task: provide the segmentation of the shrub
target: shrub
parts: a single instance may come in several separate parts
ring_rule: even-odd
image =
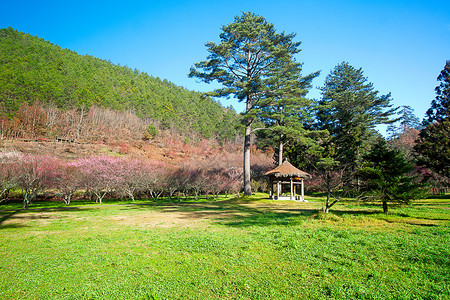
[[[155,138],[158,134],[158,129],[153,124],[149,124],[146,129],[144,135],[144,139],[147,140]]]

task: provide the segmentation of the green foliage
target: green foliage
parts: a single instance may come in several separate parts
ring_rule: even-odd
[[[144,134],[144,138],[147,139],[151,139],[155,138],[158,134],[158,130],[153,124],[149,124]]]
[[[437,121],[428,125],[420,132],[418,140],[414,148],[419,165],[427,167],[447,178],[450,178],[450,116],[440,121]]]
[[[249,12],[235,17],[235,22],[222,27],[221,40],[219,44],[212,42],[206,44],[207,49],[210,54],[208,60],[197,63],[191,70],[189,76],[198,78],[206,82],[218,81],[224,86],[208,94],[219,97],[233,95],[241,101],[245,101],[247,105],[245,114],[250,114],[249,119],[253,119],[258,113],[253,111],[268,104],[265,100],[270,92],[270,86],[275,78],[279,78],[284,70],[279,66],[292,62],[292,55],[299,52],[299,42],[293,42],[294,34],[277,33],[273,24],[269,23],[265,18]]]
[[[153,119],[159,122],[161,129],[174,128],[183,134],[194,132],[204,137],[216,137],[221,140],[223,136],[234,136],[236,132],[235,126],[228,126],[230,122],[237,122],[237,116],[217,103],[197,92],[192,92],[167,81],[152,77],[136,70],[87,55],[83,56],[40,39],[17,31],[11,28],[0,29],[0,90],[0,111],[10,116],[14,115],[22,103],[32,104],[37,98],[42,105],[55,104],[58,108],[89,107],[93,105],[124,111],[133,109],[139,117]]]
[[[380,138],[368,154],[364,158],[367,160],[359,170],[359,174],[365,181],[365,189],[374,195],[375,198],[382,201],[384,212],[387,212],[387,202],[394,202],[409,203],[409,201],[420,196],[420,190],[414,177],[409,174],[414,168],[414,164],[406,160],[402,152],[396,149],[390,149],[386,141]]]
[[[450,60],[446,62],[444,67],[437,79],[440,83],[435,89],[436,93],[436,97],[431,103],[431,107],[427,110],[426,115],[426,119],[423,120],[423,125],[427,126],[427,125],[432,123],[436,121],[440,121],[446,118],[450,118]]]
[[[450,61],[447,61],[445,67],[441,72],[437,79],[440,83],[436,88],[436,98],[432,101],[430,109],[426,113],[427,117],[422,121],[426,127],[421,130],[420,136],[414,149],[418,160],[418,164],[429,168],[445,177],[450,178]]]
[[[312,100],[307,99],[306,95],[312,86],[312,80],[318,76],[320,72],[316,72],[303,77],[301,74],[302,69],[300,63],[290,62],[280,66],[283,71],[283,76],[274,79],[270,85],[272,91],[270,96],[271,102],[267,107],[262,108],[258,118],[264,122],[265,128],[270,130],[260,131],[259,136],[265,139],[265,146],[269,145],[278,150],[278,160],[280,165],[282,163],[283,151],[284,145],[293,142],[312,145],[314,142],[305,126],[311,119],[309,112],[312,105]]]
[[[375,125],[392,123],[394,121],[388,119],[397,109],[391,109],[391,94],[381,95],[374,88],[364,75],[362,69],[357,69],[346,62],[342,62],[335,67],[327,77],[324,85],[321,89],[322,93],[322,98],[318,103],[317,109],[318,127],[322,130],[328,130],[333,140],[336,150],[336,155],[341,162],[348,163],[356,165],[358,159],[360,159],[363,151],[367,146],[374,134]]]

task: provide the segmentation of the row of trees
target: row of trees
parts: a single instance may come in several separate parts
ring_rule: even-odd
[[[413,197],[409,189],[414,183],[404,178],[411,168],[411,163],[428,168],[448,180],[449,164],[449,76],[450,66],[448,62],[438,79],[441,83],[436,89],[437,96],[427,114],[427,119],[419,127],[410,107],[393,108],[390,94],[380,94],[368,80],[361,68],[356,68],[345,62],[338,64],[326,78],[324,86],[320,88],[322,95],[319,100],[306,99],[312,81],[320,72],[315,72],[306,76],[302,74],[302,64],[295,59],[300,50],[300,42],[294,42],[295,34],[278,33],[273,26],[262,17],[251,13],[244,13],[232,23],[223,27],[219,43],[209,42],[206,46],[210,54],[206,60],[195,64],[188,75],[208,82],[217,81],[223,86],[207,94],[214,97],[234,96],[247,105],[241,119],[245,131],[243,145],[244,159],[243,178],[245,194],[251,194],[251,138],[256,132],[260,140],[278,150],[278,161],[282,162],[283,153],[294,164],[321,177],[327,194],[326,211],[339,199],[339,194],[345,193],[364,194],[368,191],[380,190],[395,191],[377,195],[384,200]],[[130,82],[125,84],[131,90],[121,91],[124,97],[129,100],[133,90],[140,90],[142,75],[125,68],[119,73],[133,75]],[[32,106],[23,105],[27,113],[22,114],[27,128],[21,131],[36,130],[39,118],[33,116]],[[390,146],[383,141],[375,127],[381,124],[389,124],[391,133]],[[163,128],[164,122],[177,115],[177,109],[185,106],[180,102],[175,104],[167,102],[168,115],[160,119]],[[214,119],[209,115],[210,122],[223,125],[225,129],[233,128],[234,117]],[[33,82],[22,82],[26,77],[7,78],[8,85],[15,82],[22,87],[30,88]],[[396,179],[404,189],[387,189]],[[133,102],[132,107],[142,112],[140,104]],[[99,126],[114,127],[106,122],[97,122]],[[13,98],[5,94],[6,104]],[[389,168],[389,164],[399,166],[395,169]],[[120,85],[113,85],[112,90],[118,89]],[[152,84],[144,80],[146,88]],[[76,64],[77,70],[85,66]],[[9,69],[3,74],[12,75]],[[98,99],[90,95],[86,99]],[[416,144],[416,137],[420,130],[419,138]],[[206,102],[208,97],[199,97]],[[196,123],[188,122],[194,128]],[[76,88],[77,94],[83,89]],[[5,64],[8,69],[11,61]],[[82,71],[77,76],[84,76]],[[83,118],[83,111],[79,117]]]
[[[179,137],[181,132],[176,127],[169,130],[160,130],[164,127],[157,120],[140,118],[134,111],[119,111],[108,108],[103,108],[96,106],[67,109],[63,110],[52,104],[45,104],[35,100],[31,105],[26,102],[21,105],[13,117],[9,118],[0,112],[0,140],[23,139],[33,140],[46,139],[56,139],[86,143],[92,143],[100,141],[125,141],[154,139],[161,132],[169,133]],[[229,110],[222,120],[217,120],[221,125],[232,129],[223,131],[219,138],[211,138],[210,140],[222,145],[233,141],[239,136],[235,130],[236,116],[234,110]],[[200,141],[204,139],[198,131],[194,130],[182,134],[188,140]]]
[[[22,191],[25,209],[41,193],[51,191],[69,206],[73,196],[79,192],[94,199],[101,204],[105,197],[128,198],[134,201],[136,197],[150,197],[157,201],[160,196],[164,194],[171,198],[177,193],[178,200],[181,195],[193,195],[196,200],[203,194],[216,196],[220,193],[224,194],[239,193],[242,186],[242,170],[232,166],[236,164],[236,156],[232,154],[225,154],[221,157],[215,156],[197,161],[186,161],[178,167],[169,166],[160,162],[118,158],[109,156],[94,156],[78,159],[74,161],[63,161],[54,157],[42,155],[22,154],[15,152],[0,152],[0,199],[7,199],[11,190],[18,189]],[[258,162],[253,168],[258,171],[255,177],[269,169],[272,165],[272,159],[260,153]]]
[[[439,85],[436,89],[437,95],[422,124],[414,114],[412,108],[408,106],[392,109],[389,102],[390,95],[379,96],[377,92],[364,76],[361,69],[357,69],[344,62],[335,67],[326,79],[324,87],[321,88],[322,96],[312,108],[313,122],[304,124],[316,133],[316,143],[314,147],[297,142],[293,142],[286,155],[293,161],[321,177],[327,194],[324,210],[328,211],[339,199],[342,194],[352,194],[362,198],[376,199],[383,201],[383,210],[387,212],[387,202],[405,202],[423,195],[421,189],[425,183],[436,189],[445,191],[450,183],[450,128],[449,124],[450,62],[448,61],[438,78]],[[375,126],[381,124],[389,124],[388,130],[391,134],[387,141],[375,130]]]

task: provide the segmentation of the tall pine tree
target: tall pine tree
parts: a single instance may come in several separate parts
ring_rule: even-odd
[[[324,85],[321,89],[322,97],[318,102],[317,110],[318,128],[329,132],[331,137],[331,142],[336,150],[333,159],[339,162],[346,165],[348,180],[352,179],[352,173],[356,170],[365,149],[368,149],[371,138],[375,136],[375,127],[380,124],[389,124],[396,120],[389,120],[390,116],[394,114],[396,110],[392,108],[390,94],[384,95],[380,95],[378,91],[374,89],[373,84],[368,81],[361,68],[357,69],[346,62],[342,62],[335,67],[327,77]]]
[[[446,118],[450,118],[450,60],[447,60],[443,70],[441,72],[437,79],[441,83],[435,88],[436,94],[436,98],[431,102],[431,106],[426,113],[426,117],[423,121],[423,125],[426,126],[436,121],[440,121]]]
[[[419,165],[425,166],[440,174],[450,179],[450,61],[447,62],[437,79],[441,83],[435,88],[436,94],[436,98],[431,102],[431,106],[426,113],[426,117],[422,122],[426,127],[420,131],[419,138],[414,148]]]
[[[216,81],[224,86],[208,94],[217,97],[221,97],[233,95],[240,101],[245,103],[245,109],[243,121],[245,128],[244,151],[244,194],[251,195],[250,176],[250,137],[252,133],[252,124],[258,117],[262,108],[270,106],[273,100],[273,83],[283,81],[283,68],[295,62],[294,55],[299,53],[300,42],[294,42],[295,34],[277,33],[273,24],[269,23],[264,17],[248,12],[236,17],[233,23],[222,27],[222,31],[220,35],[220,43],[208,42],[206,46],[209,53],[207,60],[196,63],[190,71],[189,76],[198,78],[207,83]]]
[[[285,145],[290,142],[294,142],[306,145],[310,144],[314,142],[309,136],[310,133],[305,126],[306,121],[310,119],[309,113],[312,105],[312,100],[305,98],[312,85],[312,80],[318,76],[320,72],[315,72],[303,77],[301,73],[302,68],[300,63],[293,63],[282,67],[284,70],[282,80],[275,80],[271,85],[272,94],[270,106],[266,107],[262,109],[259,117],[266,126],[263,136],[268,144],[278,149],[278,161],[280,166],[283,161],[283,150]]]

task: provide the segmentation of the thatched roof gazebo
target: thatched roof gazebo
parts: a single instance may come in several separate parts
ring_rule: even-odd
[[[298,169],[291,164],[287,160],[279,166],[272,170],[265,173],[264,175],[269,176],[270,180],[270,198],[276,200],[297,200],[304,201],[304,179],[308,179],[311,178],[311,175],[305,172]],[[282,196],[282,190],[283,184],[290,184],[290,197]],[[296,196],[296,185],[301,185],[301,196]],[[276,187],[276,194],[274,194],[274,187]]]

